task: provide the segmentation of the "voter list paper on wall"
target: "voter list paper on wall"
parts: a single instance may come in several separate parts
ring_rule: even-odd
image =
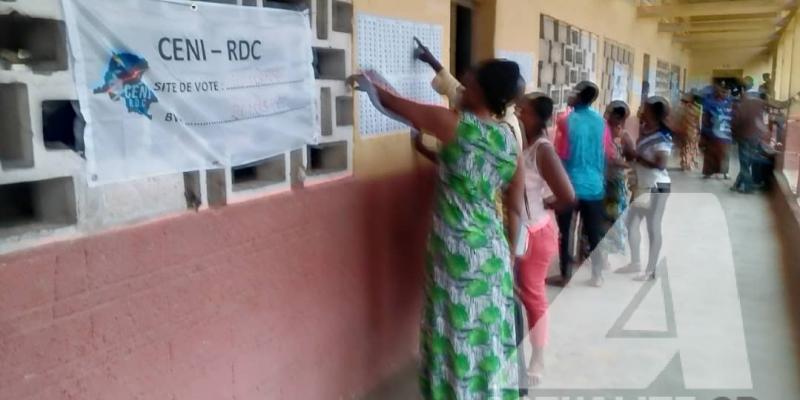
[[[215,167],[229,167],[259,160],[316,142],[320,134],[313,71],[312,38],[307,12],[231,6],[170,0],[64,0],[71,55],[81,111],[86,122],[85,138],[89,181],[93,185],[171,173]]]
[[[374,70],[380,73],[397,91],[401,95],[426,104],[442,104],[442,98],[431,88],[431,82],[435,74],[428,65],[414,58],[414,51],[416,47],[415,37],[425,44],[436,57],[441,59],[442,47],[442,29],[440,25],[425,24],[361,14],[356,20],[357,38],[357,62],[360,70]],[[359,130],[362,137],[371,137],[393,132],[403,131],[408,132],[409,128],[405,125],[384,115],[373,106],[365,93],[361,92],[358,96],[359,122]]]

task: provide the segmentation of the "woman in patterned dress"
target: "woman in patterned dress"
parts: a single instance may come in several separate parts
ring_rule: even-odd
[[[699,133],[700,111],[693,94],[687,93],[681,99],[680,107],[676,110],[674,131],[676,140],[679,146],[680,163],[682,171],[691,171],[699,167],[699,150],[698,146],[699,140]]]
[[[513,256],[508,242],[516,244],[523,202],[524,176],[518,166],[519,149],[513,133],[493,117],[502,117],[508,106],[518,95],[521,80],[518,64],[505,60],[487,60],[476,67],[463,78],[462,110],[458,112],[442,107],[421,104],[403,98],[377,85],[381,104],[387,109],[408,120],[416,127],[437,137],[443,143],[439,154],[438,177],[439,182],[434,209],[433,226],[428,245],[426,295],[421,338],[421,391],[425,399],[519,399],[512,269]],[[497,193],[502,193],[512,229],[506,235],[502,219],[494,207]]]
[[[716,174],[722,174],[723,179],[728,179],[729,165],[729,152],[732,139],[731,125],[733,114],[733,100],[730,95],[730,91],[720,83],[716,82],[711,93],[705,95],[702,105],[703,109],[701,131],[701,144],[704,149],[704,159],[702,171],[703,178],[709,178]]]
[[[628,161],[625,156],[635,147],[633,141],[625,129],[625,125],[630,113],[628,106],[624,101],[613,101],[607,106],[604,117],[613,142],[615,153],[613,158],[608,160],[606,171],[606,189],[604,201],[606,222],[606,239],[603,246],[606,253],[625,254],[627,246],[627,231],[624,223],[621,219],[627,208],[629,195],[627,174],[628,168]]]

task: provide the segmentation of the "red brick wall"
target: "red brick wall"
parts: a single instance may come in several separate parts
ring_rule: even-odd
[[[53,399],[108,400],[141,399],[187,400],[256,399],[337,399],[363,392],[412,360],[417,348],[418,324],[421,301],[422,263],[432,179],[425,173],[369,182],[347,180],[210,211],[184,215],[144,225],[0,257],[0,400]]]

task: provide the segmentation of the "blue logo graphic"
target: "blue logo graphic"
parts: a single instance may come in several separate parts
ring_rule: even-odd
[[[151,119],[150,106],[158,100],[154,92],[141,80],[144,73],[149,67],[146,60],[134,54],[126,52],[113,53],[109,62],[104,77],[103,85],[94,89],[94,94],[107,93],[112,101],[123,99],[128,112],[139,114]]]

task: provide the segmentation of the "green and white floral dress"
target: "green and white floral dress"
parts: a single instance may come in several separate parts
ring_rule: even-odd
[[[512,132],[503,126],[465,113],[461,118],[455,139],[440,150],[439,185],[434,212],[433,229],[428,243],[426,299],[421,340],[422,369],[421,389],[425,398],[438,400],[461,399],[518,399],[517,381],[513,286],[509,248],[501,218],[496,209],[495,197],[509,186],[517,167],[517,144]]]

